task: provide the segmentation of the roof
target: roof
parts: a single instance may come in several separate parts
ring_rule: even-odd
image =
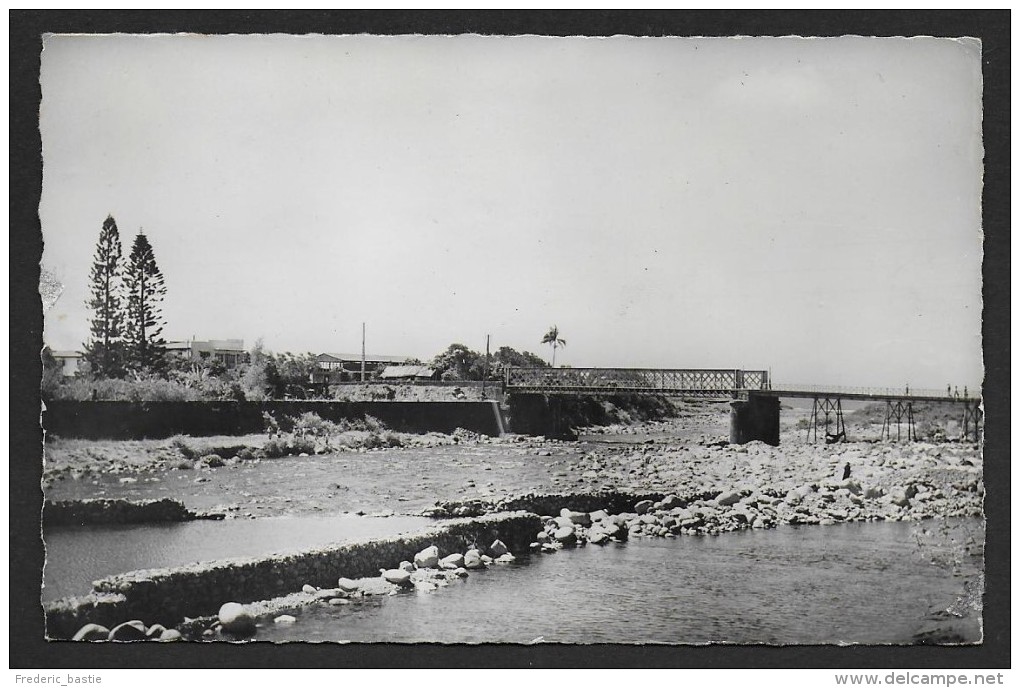
[[[361,363],[362,354],[338,353],[327,352],[318,354],[315,359],[319,361],[328,360],[332,360],[346,362],[354,362]],[[403,363],[414,357],[407,356],[387,356],[371,354],[366,354],[365,357],[366,362],[383,363]]]
[[[383,379],[404,378],[430,378],[435,374],[435,370],[424,365],[390,365],[379,374],[379,378]]]

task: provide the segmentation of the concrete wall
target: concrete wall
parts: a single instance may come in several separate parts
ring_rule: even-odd
[[[730,427],[730,442],[734,444],[743,444],[751,441],[758,440],[777,447],[780,442],[779,436],[780,422],[780,400],[776,397],[751,394],[747,400],[738,400],[731,402]]]
[[[335,587],[339,577],[357,578],[377,576],[381,568],[394,568],[403,560],[411,561],[416,553],[435,544],[443,555],[465,551],[473,546],[487,547],[496,539],[502,540],[512,552],[523,553],[542,527],[540,518],[533,514],[518,512],[449,521],[421,533],[325,547],[288,555],[227,560],[171,569],[145,570],[118,575],[94,582],[94,594],[80,598],[65,598],[45,605],[47,638],[68,639],[86,623],[97,623],[109,628],[132,619],[142,620],[148,625],[159,623],[169,628],[177,626],[185,618],[215,615],[222,604],[228,601],[244,603],[271,599],[298,591],[305,584],[326,588]]]
[[[457,427],[492,436],[499,436],[498,406],[491,402],[406,402],[402,401],[344,402],[305,400],[253,402],[224,401],[175,402],[86,401],[54,400],[47,402],[42,422],[46,431],[62,437],[94,439],[125,439],[164,438],[179,434],[195,436],[236,435],[264,432],[263,412],[271,412],[275,417],[296,416],[311,410],[330,421],[362,419],[367,415],[375,416],[393,430],[404,432],[453,432]]]

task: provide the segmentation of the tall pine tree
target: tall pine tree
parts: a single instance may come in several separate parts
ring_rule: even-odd
[[[84,357],[96,377],[105,378],[122,376],[124,372],[123,330],[124,326],[123,301],[123,289],[121,281],[121,265],[122,249],[117,226],[113,216],[108,216],[102,226],[90,275],[90,297],[85,303],[93,313],[90,323],[90,338],[85,344]]]
[[[134,241],[124,275],[124,282],[127,300],[125,338],[128,364],[132,370],[145,373],[163,373],[166,367],[165,342],[161,335],[164,324],[161,307],[166,291],[163,277],[156,263],[152,247],[144,234],[139,232]]]

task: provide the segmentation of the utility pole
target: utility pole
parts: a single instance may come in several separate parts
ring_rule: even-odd
[[[483,369],[482,392],[482,399],[485,400],[485,391],[489,368],[490,346],[490,335],[486,334],[486,348],[485,359]]]
[[[366,360],[365,337],[365,324],[363,321],[362,334],[362,347],[361,370],[361,381],[365,383],[366,377]]]

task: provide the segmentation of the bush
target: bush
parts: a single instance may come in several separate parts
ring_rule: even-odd
[[[290,439],[278,438],[272,439],[264,445],[260,453],[263,457],[271,459],[297,455],[303,453],[313,454],[315,450],[315,441],[309,438],[299,437],[289,438]]]
[[[171,440],[171,446],[184,456],[188,460],[194,460],[199,457],[199,452],[188,443],[183,435],[176,435]]]

